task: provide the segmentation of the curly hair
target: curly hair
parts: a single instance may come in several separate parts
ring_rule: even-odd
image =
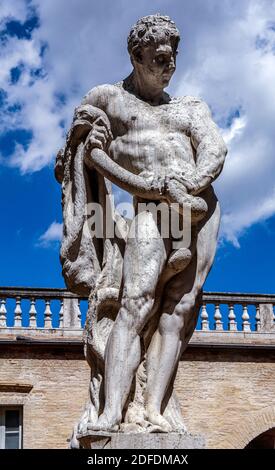
[[[159,14],[151,15],[140,18],[137,22],[132,28],[129,34],[128,39],[128,51],[131,56],[136,48],[153,44],[164,38],[169,38],[171,42],[173,49],[176,50],[180,39],[180,35],[175,23],[171,20],[169,16],[163,16]]]

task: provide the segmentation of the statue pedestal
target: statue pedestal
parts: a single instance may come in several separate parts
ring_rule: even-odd
[[[205,442],[203,436],[199,435],[194,435],[187,433],[182,434],[174,433],[124,433],[120,433],[96,432],[91,430],[85,433],[77,435],[81,448],[96,450],[97,449],[166,449],[200,449],[205,448]]]

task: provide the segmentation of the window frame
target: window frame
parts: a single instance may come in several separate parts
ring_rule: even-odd
[[[23,449],[23,407],[19,405],[0,405],[0,449],[6,449],[5,444],[6,432],[5,415],[6,411],[14,411],[14,410],[19,412],[19,449]]]

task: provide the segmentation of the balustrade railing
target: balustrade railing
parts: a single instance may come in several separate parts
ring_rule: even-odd
[[[275,331],[275,317],[274,313],[275,299],[275,295],[253,294],[231,293],[220,293],[204,292],[202,299],[202,303],[199,322],[196,328],[203,331],[211,331],[209,330],[234,332],[238,331],[249,332],[262,332]]]
[[[81,330],[85,321],[87,309],[87,299],[78,297],[65,289],[22,288],[2,287],[0,291],[0,331],[9,328],[15,329],[26,328],[30,330]],[[220,332],[233,332],[242,331],[246,333],[253,332],[275,332],[275,318],[274,313],[275,295],[251,294],[222,293],[204,292],[202,299],[199,320],[196,329],[205,332],[215,331]]]
[[[78,297],[64,289],[14,288],[6,287],[8,288],[0,288],[0,328],[18,328],[41,329],[47,330],[52,329],[82,329],[85,320],[87,309],[87,299]]]

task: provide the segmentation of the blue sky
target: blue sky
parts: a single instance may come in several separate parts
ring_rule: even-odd
[[[28,0],[2,0],[0,8],[0,121],[1,125],[0,146],[1,220],[1,264],[0,285],[64,287],[59,261],[59,241],[62,221],[60,197],[60,188],[53,175],[53,165],[55,154],[62,144],[75,107],[87,91],[97,84],[117,81],[125,77],[131,69],[126,49],[127,34],[131,26],[140,16],[157,12],[169,14],[179,27],[182,37],[176,74],[168,90],[173,95],[195,94],[207,101],[230,149],[224,170],[216,185],[223,212],[220,243],[214,265],[205,286],[206,290],[274,293],[275,181],[274,123],[275,119],[275,3],[271,0],[225,0],[221,2],[217,0],[157,0],[149,3],[142,0],[136,6],[125,0],[96,2],[88,0]]]

